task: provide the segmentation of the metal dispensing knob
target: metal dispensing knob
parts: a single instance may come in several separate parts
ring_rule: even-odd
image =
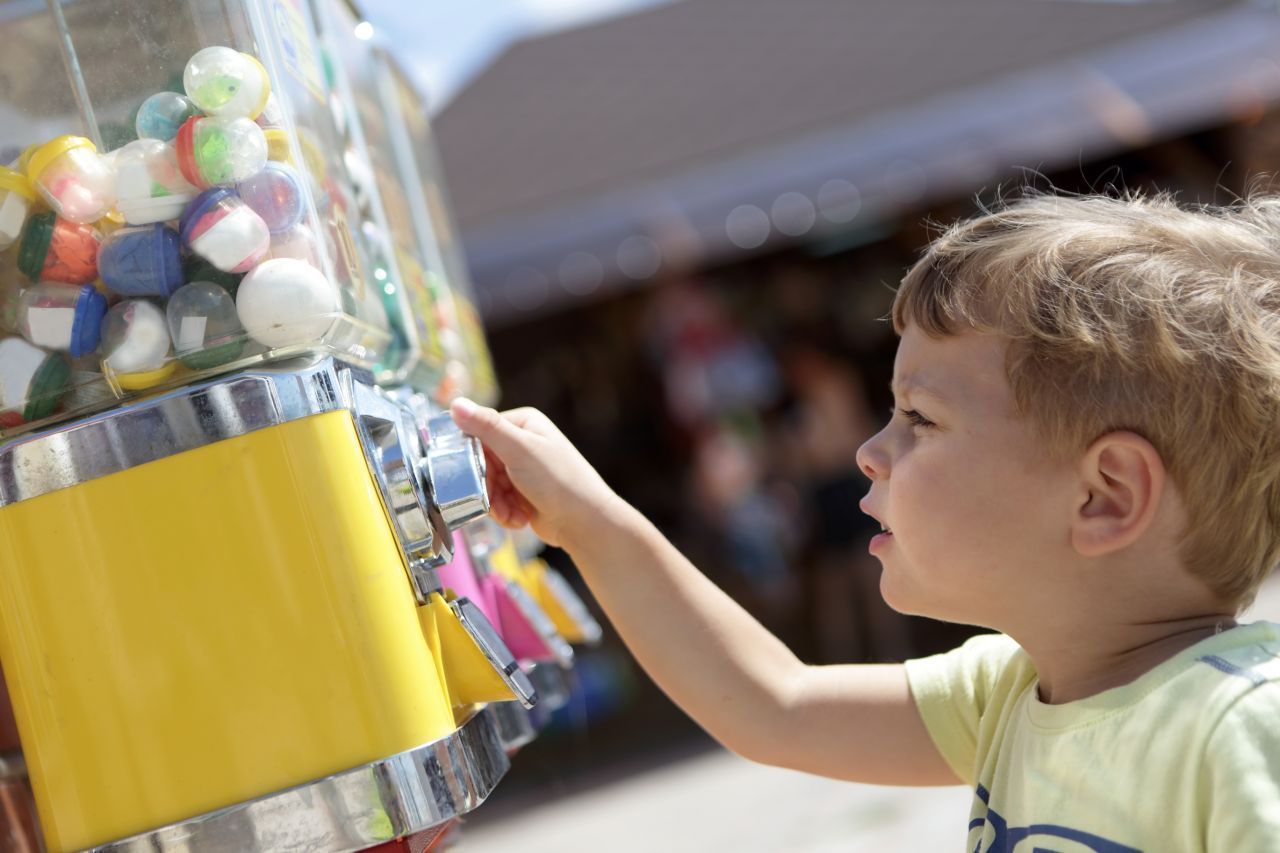
[[[486,466],[482,447],[477,440],[464,434],[457,426],[447,412],[430,417],[427,426],[427,444],[425,458],[420,464],[420,474],[428,484],[432,500],[450,532],[487,514],[490,506],[485,478]]]
[[[448,413],[442,413],[426,418],[425,430],[418,429],[419,438],[424,440],[425,452],[419,464],[419,476],[426,486],[432,502],[432,525],[436,528],[437,554],[447,561],[452,557],[448,550],[453,531],[487,514],[490,506],[486,483],[486,465],[482,447],[478,441],[462,433]],[[450,610],[493,669],[497,672],[512,694],[526,708],[531,708],[537,700],[537,691],[518,661],[482,610],[464,596],[448,602]]]

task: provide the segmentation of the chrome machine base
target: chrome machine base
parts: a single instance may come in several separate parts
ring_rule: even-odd
[[[538,698],[537,704],[530,708],[523,707],[517,702],[494,703],[487,706],[495,715],[495,723],[503,746],[510,754],[528,744],[547,723],[552,713],[568,703],[571,691],[568,672],[562,667],[551,661],[541,661],[525,665],[525,673],[536,690]]]
[[[479,806],[510,767],[490,708],[479,710],[460,729],[433,743],[335,775],[92,849],[114,853],[177,851],[184,853],[340,853],[363,850],[446,823]]]
[[[540,661],[532,664],[526,672],[538,693],[539,700],[536,707],[547,715],[567,704],[570,698],[571,688],[568,669],[550,661]]]
[[[492,711],[499,738],[506,753],[512,754],[535,739],[538,732],[531,719],[529,710],[515,702],[499,702],[486,706]]]

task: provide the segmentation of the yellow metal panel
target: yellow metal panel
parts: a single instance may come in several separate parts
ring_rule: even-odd
[[[502,543],[490,553],[490,564],[497,572],[507,579],[521,584],[531,596],[536,592],[525,573],[513,538],[503,532]]]
[[[254,432],[0,509],[0,654],[10,686],[47,843],[52,851],[80,848],[127,836],[382,758],[442,737],[454,728],[450,707],[417,619],[416,607],[394,537],[363,457],[349,413],[333,412]]]
[[[424,635],[441,665],[452,704],[467,711],[475,704],[513,700],[517,698],[452,611],[443,597],[432,593],[427,604],[419,608],[419,618]]]
[[[570,643],[582,643],[587,640],[580,624],[566,609],[552,590],[547,580],[547,572],[551,570],[544,560],[535,558],[524,562],[523,573],[533,588],[533,597],[550,619],[558,632]]]

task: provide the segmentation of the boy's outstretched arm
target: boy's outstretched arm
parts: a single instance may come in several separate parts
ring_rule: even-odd
[[[489,462],[489,483],[494,517],[508,527],[530,525],[546,541],[567,550],[623,640],[649,675],[680,707],[728,749],[760,762],[858,782],[913,785],[951,784],[959,782],[938,752],[917,713],[902,665],[808,666],[692,565],[640,513],[617,497],[553,424],[537,410],[521,409],[503,413],[460,400],[451,411],[461,429],[484,443]]]

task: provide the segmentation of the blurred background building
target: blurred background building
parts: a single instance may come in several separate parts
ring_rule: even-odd
[[[1267,182],[1280,160],[1280,14],[1271,3],[1176,0],[1143,3],[1066,0],[698,0],[582,3],[576,27],[573,2],[544,0],[522,5],[532,36],[502,26],[450,75],[431,55],[472,36],[452,37],[445,11],[426,22],[406,5],[368,2],[369,21],[402,44],[420,44],[422,82],[436,94],[436,132],[507,406],[536,405],[557,421],[617,490],[651,517],[695,562],[811,662],[898,660],[951,647],[965,630],[891,613],[877,598],[878,566],[864,556],[868,528],[856,506],[865,490],[852,451],[885,420],[895,337],[885,318],[897,280],[939,227],[1027,186],[1068,191],[1171,191],[1184,201],[1227,203]],[[572,789],[573,774],[695,750],[707,740],[649,683],[614,638],[581,660],[578,698],[556,728],[523,752],[496,798]],[[473,35],[485,27],[466,12],[458,26]]]

